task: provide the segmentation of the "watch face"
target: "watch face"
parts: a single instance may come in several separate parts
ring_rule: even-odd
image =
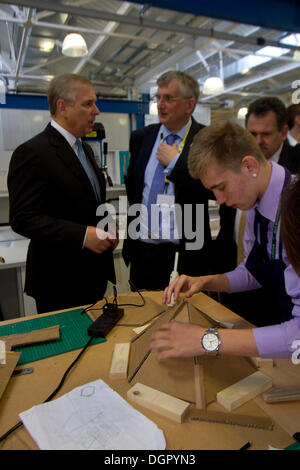
[[[216,334],[212,333],[206,333],[202,339],[203,347],[208,351],[214,351],[218,349],[219,344],[219,340]]]

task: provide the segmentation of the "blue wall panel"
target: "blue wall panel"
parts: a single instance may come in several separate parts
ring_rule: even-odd
[[[143,115],[149,113],[149,100],[148,95],[143,95],[143,101],[112,100],[108,99],[100,99],[96,102],[101,112],[120,113]],[[10,94],[6,94],[6,104],[0,104],[0,108],[26,109],[47,110],[49,109],[47,97],[43,95]]]
[[[202,16],[229,20],[230,21],[256,25],[285,31],[296,32],[300,31],[300,0],[253,0],[245,2],[234,0],[184,0],[148,0],[146,1],[130,0],[135,3],[151,5],[155,7],[193,14]],[[147,18],[147,13],[144,17]]]

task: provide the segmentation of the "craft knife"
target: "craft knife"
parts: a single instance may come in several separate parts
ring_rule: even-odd
[[[33,367],[29,367],[27,368],[18,369],[14,370],[14,371],[12,375],[14,376],[18,375],[22,375],[32,373],[34,369]]]

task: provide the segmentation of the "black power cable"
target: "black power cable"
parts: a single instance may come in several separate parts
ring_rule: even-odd
[[[70,365],[66,371],[65,372],[60,382],[56,388],[48,397],[43,403],[45,403],[51,401],[61,388],[64,383],[67,376],[70,371],[75,364],[80,358],[91,343],[93,339],[93,336],[91,336],[86,344],[75,359]],[[4,434],[0,437],[0,442],[4,441],[10,434],[23,425],[23,424],[22,420],[10,429]]]
[[[67,376],[70,371],[75,364],[80,358],[85,351],[91,343],[95,336],[91,336],[86,344],[75,359],[68,368],[65,372],[60,382],[56,388],[43,403],[46,403],[52,400],[61,388],[64,383]],[[141,298],[142,300],[142,304],[124,304],[118,305],[117,300],[117,291],[115,286],[113,286],[114,292],[114,296],[113,305],[118,307],[125,306],[130,306],[143,307],[145,304],[145,300],[139,290],[135,289]],[[1,436],[0,437],[0,443],[6,439],[10,434],[23,425],[22,420],[14,426]],[[85,313],[90,310],[93,310],[92,306],[93,307],[98,301],[86,308],[82,309],[81,314]],[[110,305],[105,297],[106,303],[103,307],[104,309]],[[135,287],[129,279],[129,282],[134,289]],[[87,331],[90,333],[90,330]]]

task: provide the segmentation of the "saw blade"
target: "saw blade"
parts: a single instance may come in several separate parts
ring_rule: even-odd
[[[231,413],[222,412],[216,411],[210,411],[195,409],[191,409],[189,413],[189,417],[191,420],[195,420],[234,425],[250,427],[269,430],[273,430],[274,424],[271,418],[260,416],[242,415]]]

